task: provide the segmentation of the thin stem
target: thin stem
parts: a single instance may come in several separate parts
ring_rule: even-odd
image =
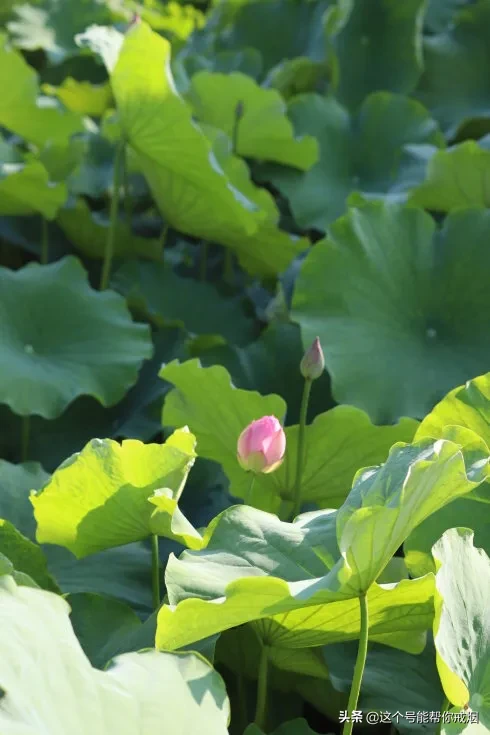
[[[28,415],[21,418],[21,461],[24,462],[28,460],[29,453],[30,433],[30,416]]]
[[[160,594],[160,572],[158,535],[154,533],[151,537],[152,557],[152,581],[153,603],[154,610],[157,610],[160,606],[161,599]]]
[[[304,387],[300,411],[300,416],[298,440],[297,451],[297,461],[295,482],[294,489],[294,504],[292,514],[292,519],[300,513],[301,503],[301,485],[305,456],[305,436],[307,417],[308,405],[312,382],[311,380],[305,379]]]
[[[256,709],[254,723],[262,730],[264,730],[266,725],[267,709],[267,697],[268,675],[268,661],[269,663],[268,647],[264,645],[262,646],[258,674]]]
[[[368,643],[368,631],[369,627],[367,595],[363,594],[359,599],[360,609],[360,637],[358,651],[350,693],[348,703],[348,720],[344,725],[342,735],[351,735],[353,727],[352,716],[352,712],[357,709],[363,674],[366,662]]]
[[[125,146],[125,141],[120,141],[117,147],[114,164],[113,183],[113,189],[110,207],[110,221],[105,250],[104,259],[100,283],[100,291],[104,290],[108,287],[109,283],[111,268],[114,252],[119,204],[119,196],[121,184],[121,179],[123,175],[123,169]]]
[[[49,257],[49,242],[48,223],[46,218],[42,216],[42,226],[41,249],[41,253],[40,262],[44,265],[48,263]]]
[[[251,505],[251,498],[254,485],[256,477],[256,475],[252,473],[251,481],[245,500],[245,504],[247,505]]]
[[[201,244],[200,272],[200,280],[204,282],[205,280],[206,282],[207,270],[208,244],[208,243],[203,241]]]
[[[169,225],[165,224],[162,229],[159,239],[159,244],[161,252],[161,257],[163,261],[164,255],[165,247],[169,230]]]
[[[128,166],[128,150],[126,145],[124,148],[122,165],[123,177],[123,187],[124,207],[127,225],[131,231],[132,226],[132,200],[130,192]]]

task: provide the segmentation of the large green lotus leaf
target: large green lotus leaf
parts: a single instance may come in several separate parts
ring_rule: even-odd
[[[10,576],[0,579],[0,686],[4,692],[0,704],[0,729],[3,735],[34,735],[40,732],[80,734],[87,731],[97,735],[143,735],[165,731],[168,735],[198,731],[204,735],[226,735],[229,716],[229,706],[223,681],[205,660],[193,654],[166,654],[155,651],[125,654],[115,659],[113,666],[106,673],[93,669],[78,643],[69,620],[69,605],[64,599],[52,593],[26,587],[18,587]]]
[[[224,14],[228,12],[230,24],[225,33],[219,34],[217,40],[220,46],[231,49],[251,47],[259,50],[263,58],[265,71],[286,59],[293,59],[299,56],[305,56],[317,61],[324,59],[326,48],[323,19],[325,11],[332,5],[332,0],[322,0],[318,2],[304,3],[293,0],[269,0],[265,2],[256,2],[222,3],[218,10]]]
[[[283,501],[292,506],[295,479],[298,426],[286,428],[287,446],[285,461],[274,473],[256,475],[252,485],[250,474],[240,467],[236,459],[236,449],[238,436],[251,420],[272,413],[280,419],[284,414],[284,403],[279,396],[263,397],[254,392],[234,389],[226,370],[220,366],[201,368],[198,361],[193,360],[180,364],[172,363],[161,370],[161,376],[177,387],[166,398],[163,414],[163,425],[177,426],[187,423],[198,438],[200,456],[220,462],[231,482],[230,492],[235,496],[244,498],[247,503],[268,511],[278,511]],[[322,507],[338,507],[346,498],[356,472],[360,466],[383,461],[394,442],[412,440],[418,422],[405,418],[394,426],[377,427],[372,424],[364,412],[350,406],[340,406],[316,417],[312,425],[308,426],[306,439],[308,450],[302,485],[303,502],[313,502]]]
[[[75,633],[85,653],[94,667],[104,669],[107,663],[116,656],[120,654],[154,647],[154,643],[156,624],[156,619],[153,615],[146,623],[142,623],[139,617],[128,605],[109,597],[92,593],[73,593],[66,597],[71,609],[70,618]]]
[[[328,534],[335,534],[335,527],[324,527],[320,530],[317,522],[313,533],[306,525],[283,523],[274,515],[246,506],[236,506],[227,510],[212,522],[205,535],[206,546],[202,551],[184,552],[178,561],[172,554],[166,568],[166,584],[169,604],[162,607],[158,615],[156,642],[158,648],[173,650],[219,632],[244,623],[265,619],[260,632],[265,644],[283,648],[313,647],[328,643],[356,639],[359,635],[360,616],[358,599],[342,589],[342,583],[335,570],[329,571],[320,557],[319,551],[328,541]],[[404,580],[397,584],[383,585],[373,584],[368,595],[370,611],[370,639],[418,652],[424,646],[424,632],[431,623],[433,615],[433,575],[416,580]]]
[[[223,74],[202,71],[193,76],[188,97],[193,106],[197,119],[221,129],[232,139],[237,124],[236,153],[242,156],[281,163],[303,170],[309,169],[318,160],[318,145],[316,140],[310,136],[295,138],[293,128],[286,114],[286,106],[280,94],[275,90],[262,88],[252,79],[241,73]],[[243,114],[237,123],[236,110],[239,103],[243,106]]]
[[[0,107],[0,125],[23,137],[30,142],[41,145],[50,140],[67,140],[73,134],[83,130],[82,118],[77,114],[62,110],[56,101],[45,98],[38,101],[39,91],[37,75],[18,52],[7,45],[6,37],[0,34],[0,87],[3,91]]]
[[[340,78],[337,93],[338,99],[352,109],[357,108],[369,93],[380,90],[409,94],[415,88],[423,66],[421,43],[421,25],[425,8],[425,0],[406,0],[402,4],[383,0],[353,0],[351,12],[339,33],[331,39],[338,58]]]
[[[424,69],[416,95],[433,114],[449,138],[453,137],[464,123],[475,118],[488,120],[490,116],[490,81],[485,71],[490,59],[490,4],[484,0],[479,1],[464,8],[456,17],[445,32],[425,37],[423,49],[424,57]]]
[[[403,199],[408,186],[414,186],[413,177],[405,177],[402,165],[402,151],[407,144],[442,144],[441,135],[427,111],[417,102],[402,96],[383,92],[371,94],[365,101],[359,112],[353,116],[334,98],[312,94],[296,97],[290,102],[288,110],[297,135],[312,134],[318,138],[320,147],[320,160],[308,171],[303,173],[275,165],[264,166],[260,173],[261,178],[269,180],[287,197],[296,220],[301,227],[324,231],[330,223],[345,212],[347,199],[352,192],[359,191],[371,198]]]
[[[304,380],[299,370],[299,365],[304,353],[298,325],[286,322],[272,321],[256,341],[251,342],[245,347],[239,347],[230,344],[213,347],[200,353],[199,358],[204,367],[209,367],[217,363],[222,365],[229,371],[233,385],[248,390],[257,390],[264,395],[273,392],[282,396],[287,403],[287,424],[294,424],[299,422],[300,407],[304,385]],[[308,417],[310,421],[318,414],[332,407],[329,377],[326,370],[315,383],[309,401]]]
[[[137,309],[159,326],[177,326],[185,328],[192,335],[206,335],[219,334],[233,344],[246,344],[254,337],[254,323],[245,314],[242,302],[223,297],[213,285],[180,276],[174,272],[169,263],[143,263],[136,260],[125,261],[114,275],[112,281],[113,287],[124,294],[130,306]]]
[[[42,163],[33,160],[25,163],[0,163],[0,215],[29,215],[40,212],[46,219],[54,219],[58,210],[63,204],[67,196],[66,184],[50,182],[48,173]]]
[[[144,539],[150,535],[150,518],[154,509],[148,501],[153,492],[162,488],[170,489],[175,500],[180,496],[188,474],[195,460],[195,438],[184,428],[175,432],[163,445],[153,444],[146,445],[136,440],[125,440],[120,444],[112,440],[93,440],[80,452],[63,463],[43,489],[31,497],[38,526],[36,536],[38,542],[64,545],[79,558],[98,551]]]
[[[427,518],[452,501],[467,494],[479,484],[481,477],[488,473],[488,448],[486,467],[479,471],[471,465],[473,457],[453,441],[437,440],[422,438],[410,445],[397,444],[393,446],[385,463],[378,468],[370,468],[360,471],[356,476],[352,490],[337,515],[337,536],[344,567],[339,573],[342,578],[344,587],[357,594],[367,591],[391,558],[413,530]],[[474,472],[478,475],[474,482],[470,478]]]
[[[433,724],[412,722],[404,717],[405,713],[422,712],[439,714],[444,697],[436,665],[436,652],[432,641],[428,641],[424,651],[416,655],[374,643],[369,646],[363,677],[361,693],[358,708],[364,712],[373,711],[392,713],[392,721],[397,730],[403,733],[435,733],[437,729],[437,719],[432,719]],[[358,646],[357,643],[350,642],[323,647],[323,654],[330,674],[330,678],[336,689],[348,694],[351,687]]]
[[[48,571],[45,557],[40,547],[21,534],[10,522],[0,518],[0,555],[7,557],[14,567],[16,571],[26,574],[36,582],[42,588],[55,592],[59,592],[59,588]]]
[[[490,297],[486,277],[490,262],[488,239],[490,231],[490,211],[466,210],[449,214],[441,231],[436,233],[434,220],[421,209],[396,204],[361,202],[330,228],[330,239],[317,243],[306,258],[296,285],[293,304],[293,317],[300,324],[305,348],[319,335],[336,400],[363,408],[375,422],[388,422],[403,416],[424,417],[450,389],[489,368],[490,346],[486,336],[490,328]]]
[[[268,75],[265,84],[279,91],[283,98],[288,100],[297,95],[311,92],[326,93],[328,89],[328,85],[331,75],[330,65],[325,62],[315,62],[306,57],[296,57],[298,58],[285,60],[272,69]]]
[[[480,723],[490,730],[490,619],[488,613],[490,602],[490,560],[484,551],[473,546],[473,532],[463,528],[455,528],[447,531],[432,549],[437,568],[435,606],[434,637],[438,655],[438,668],[445,693],[450,703],[459,707],[468,707],[479,714]]]
[[[265,273],[277,273],[286,268],[297,251],[289,237],[278,230],[269,210],[264,210],[242,192],[226,175],[216,158],[210,142],[193,120],[191,109],[177,92],[170,70],[170,44],[142,22],[133,25],[124,38],[113,29],[91,28],[80,40],[101,53],[110,72],[112,87],[121,118],[122,130],[136,153],[139,164],[165,220],[174,228],[186,234],[214,241],[229,246],[258,261]]]
[[[414,189],[410,197],[410,202],[432,211],[449,212],[457,208],[466,207],[490,207],[490,150],[483,148],[475,141],[466,141],[450,149],[435,152],[428,164],[426,180]]]
[[[75,248],[88,257],[102,259],[104,255],[109,227],[109,222],[98,214],[91,211],[84,199],[77,199],[75,203],[61,209],[58,213],[57,222]],[[121,217],[116,224],[115,255],[119,257],[137,256],[144,259],[158,260],[161,256],[161,245],[157,239],[150,239],[133,234],[126,223]]]
[[[104,405],[112,405],[122,398],[136,378],[143,359],[151,357],[152,349],[148,326],[133,323],[123,298],[112,291],[99,293],[91,289],[83,265],[75,258],[70,256],[44,267],[34,262],[17,271],[0,268],[0,332],[3,344],[0,356],[0,400],[21,416],[34,414],[50,419],[59,416],[72,400],[81,395],[91,395]]]
[[[35,536],[35,524],[32,506],[29,500],[29,494],[31,490],[40,488],[48,481],[49,476],[38,462],[31,462],[20,464],[12,464],[0,458],[0,517],[10,522],[27,538],[34,540]]]

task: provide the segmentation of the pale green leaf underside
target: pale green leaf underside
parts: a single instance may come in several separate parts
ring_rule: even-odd
[[[66,186],[61,183],[50,183],[47,171],[41,163],[36,161],[31,161],[24,164],[0,164],[0,215],[22,215],[41,214],[47,219],[54,219],[58,210],[65,201],[67,194]]]
[[[155,652],[125,654],[115,659],[114,665],[106,673],[93,669],[78,643],[69,620],[69,606],[65,600],[55,594],[27,587],[18,587],[11,577],[1,577],[0,582],[0,687],[5,694],[0,700],[0,729],[3,735],[37,735],[41,732],[102,735],[145,735],[164,731],[169,735],[196,731],[204,735],[226,735],[229,716],[229,706],[223,682],[205,661],[192,654],[176,655]]]
[[[490,729],[490,619],[488,613],[490,606],[490,560],[484,551],[473,546],[473,533],[470,529],[454,528],[447,531],[433,547],[433,553],[438,569],[436,577],[436,618],[434,624],[435,643],[438,653],[438,668],[446,695],[451,703],[459,707],[469,705],[470,709],[479,713],[480,723]]]

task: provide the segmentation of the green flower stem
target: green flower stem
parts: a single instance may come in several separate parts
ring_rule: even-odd
[[[203,283],[206,281],[207,273],[208,248],[208,243],[204,241],[201,243],[200,272],[200,279]]]
[[[162,261],[164,258],[165,247],[169,230],[169,225],[165,224],[162,229],[162,231],[159,238],[159,242]]]
[[[250,505],[251,498],[256,476],[253,472],[252,474],[251,481],[245,500],[245,505]]]
[[[161,601],[160,592],[160,567],[159,552],[158,535],[154,533],[151,537],[152,555],[152,581],[153,603],[154,610],[157,610],[160,606]]]
[[[360,637],[357,657],[355,666],[353,679],[348,702],[348,720],[344,725],[342,735],[351,735],[353,727],[352,716],[352,712],[357,709],[363,674],[366,662],[368,643],[368,627],[369,629],[367,595],[365,594],[359,598],[360,610]]]
[[[49,240],[48,223],[45,217],[42,217],[42,226],[41,249],[41,253],[40,262],[44,265],[48,263],[49,257]]]
[[[133,204],[129,184],[128,157],[128,151],[127,146],[124,146],[123,159],[122,163],[123,175],[124,208],[125,212],[127,226],[131,231],[132,224]]]
[[[299,514],[301,506],[301,485],[305,456],[305,437],[308,405],[312,382],[310,379],[305,379],[304,387],[300,411],[300,416],[298,440],[297,451],[297,458],[296,475],[294,489],[294,504],[292,514],[292,519]]]
[[[110,221],[105,250],[104,259],[100,283],[100,291],[104,290],[108,287],[109,283],[111,269],[114,252],[119,204],[119,195],[123,174],[125,150],[125,141],[120,141],[117,146],[114,165],[113,184],[113,189],[110,210]]]
[[[267,696],[269,659],[268,648],[265,644],[262,646],[258,674],[256,710],[254,722],[261,730],[265,730],[267,713]]]
[[[28,460],[29,453],[30,433],[30,416],[28,415],[21,418],[21,461],[24,462]]]

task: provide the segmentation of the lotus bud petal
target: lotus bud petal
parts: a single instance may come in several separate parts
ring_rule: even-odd
[[[321,376],[325,368],[325,361],[319,338],[316,337],[311,346],[305,353],[300,364],[300,370],[303,377],[307,380],[313,381]]]
[[[252,422],[242,431],[238,440],[237,449],[237,459],[243,469],[257,473],[269,473],[278,468],[283,459],[286,447],[286,437],[281,424],[275,416],[265,416],[260,419]]]

